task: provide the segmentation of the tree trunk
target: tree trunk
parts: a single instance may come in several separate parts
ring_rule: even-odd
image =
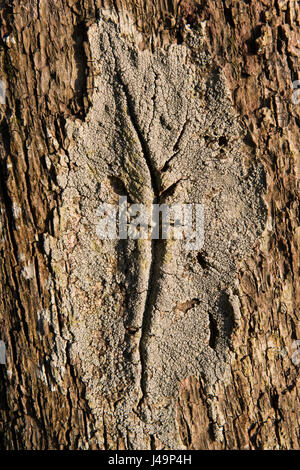
[[[300,8],[295,0],[202,1],[58,0],[7,2],[1,0],[1,76],[6,92],[6,103],[0,105],[1,221],[1,294],[0,339],[6,347],[6,362],[1,367],[0,449],[299,449],[298,339],[299,293],[298,262],[299,232],[299,109],[296,89],[298,74]],[[154,204],[197,204],[204,209],[204,243],[187,250],[187,240],[162,240],[104,239],[99,236],[101,204],[118,204],[119,196],[126,196],[128,204],[142,204],[150,211]]]

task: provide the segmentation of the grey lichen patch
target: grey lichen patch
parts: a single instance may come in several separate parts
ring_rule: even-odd
[[[238,262],[246,256],[264,228],[265,211],[262,199],[264,188],[262,169],[243,163],[250,156],[243,142],[243,131],[233,110],[222,73],[211,62],[211,58],[201,50],[204,32],[186,31],[187,43],[152,52],[139,50],[134,43],[122,36],[117,25],[106,17],[101,17],[98,24],[90,28],[89,37],[96,76],[93,103],[85,122],[80,125],[69,122],[68,131],[72,145],[69,150],[68,171],[64,170],[62,200],[59,217],[61,236],[58,245],[50,247],[53,259],[57,266],[56,276],[62,287],[63,311],[72,333],[71,356],[75,363],[80,361],[88,399],[100,430],[104,412],[109,412],[117,431],[126,438],[128,433],[138,449],[147,448],[149,434],[156,435],[167,447],[177,448],[181,447],[176,426],[175,405],[179,382],[191,375],[202,376],[212,389],[217,381],[225,381],[230,363],[230,333],[239,316],[237,300],[234,295],[234,284]],[[100,203],[117,204],[119,195],[127,196],[130,203],[142,203],[149,207],[154,203],[203,204],[205,209],[205,243],[201,252],[185,251],[185,241],[168,240],[164,241],[100,240],[96,235],[97,211]],[[199,48],[199,60],[195,59],[195,46]],[[115,404],[109,411],[107,403]]]

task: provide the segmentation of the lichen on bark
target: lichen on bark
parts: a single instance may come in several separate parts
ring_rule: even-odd
[[[298,270],[299,230],[297,219],[299,182],[299,107],[291,102],[292,82],[297,79],[299,7],[295,1],[180,1],[165,2],[97,1],[25,1],[14,5],[1,1],[1,78],[6,85],[6,105],[1,107],[1,337],[7,347],[7,365],[1,367],[1,449],[163,448],[280,449],[299,448],[297,366],[292,362],[293,342],[299,338],[298,312],[299,293]],[[95,235],[97,205],[102,201],[115,201],[125,190],[132,201],[203,202],[205,198],[207,233],[205,252],[185,254],[180,243],[102,243]]]

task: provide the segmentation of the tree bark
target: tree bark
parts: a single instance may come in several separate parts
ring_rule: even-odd
[[[1,77],[6,89],[6,105],[0,105],[0,146],[1,182],[0,197],[1,255],[0,338],[6,346],[6,364],[0,366],[0,449],[299,449],[299,383],[295,341],[299,339],[299,106],[292,98],[293,84],[298,78],[300,8],[295,0],[195,1],[66,0],[26,0],[14,5],[1,0]],[[113,245],[97,239],[94,228],[98,202],[117,201],[119,194],[136,203],[199,202],[203,194],[205,208],[216,207],[215,229],[208,227],[205,247],[183,262],[182,253],[166,243],[138,244],[126,242]],[[225,250],[237,227],[242,227],[232,252]],[[218,206],[219,194],[224,195],[226,206]],[[176,97],[176,83],[182,84]],[[185,202],[184,193],[193,199]]]

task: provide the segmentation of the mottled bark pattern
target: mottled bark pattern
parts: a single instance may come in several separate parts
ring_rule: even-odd
[[[68,326],[60,322],[60,288],[51,269],[51,260],[44,245],[44,234],[55,237],[60,217],[60,189],[56,179],[56,166],[64,159],[68,163],[68,141],[65,130],[66,119],[83,120],[89,108],[94,73],[87,36],[88,27],[94,23],[100,8],[131,11],[143,39],[139,45],[140,49],[160,47],[167,43],[183,41],[181,26],[184,21],[194,27],[206,20],[207,48],[217,64],[225,73],[235,108],[248,130],[246,142],[257,161],[264,164],[267,180],[268,227],[252,254],[241,265],[234,299],[240,306],[240,315],[232,335],[231,346],[235,359],[231,367],[232,381],[225,387],[221,383],[211,392],[201,378],[188,378],[182,382],[177,412],[180,436],[184,446],[190,449],[299,449],[299,415],[298,368],[292,361],[292,342],[299,338],[299,293],[298,260],[300,231],[298,219],[299,177],[299,105],[291,104],[292,82],[298,78],[300,46],[300,9],[295,0],[253,0],[243,1],[223,0],[196,2],[185,0],[126,1],[58,0],[22,0],[13,7],[9,1],[0,1],[0,37],[1,77],[7,88],[7,105],[0,105],[0,225],[1,229],[0,244],[0,338],[7,345],[7,364],[0,368],[0,448],[6,449],[129,449],[133,445],[130,439],[117,438],[108,415],[104,416],[102,429],[95,429],[94,420],[87,403],[79,364],[72,363],[69,355]],[[65,370],[57,372],[52,359],[59,356],[64,358]],[[161,449],[162,444],[155,437],[146,446]],[[43,321],[43,311],[49,312],[52,327]],[[55,338],[58,334],[66,339],[58,349]]]

